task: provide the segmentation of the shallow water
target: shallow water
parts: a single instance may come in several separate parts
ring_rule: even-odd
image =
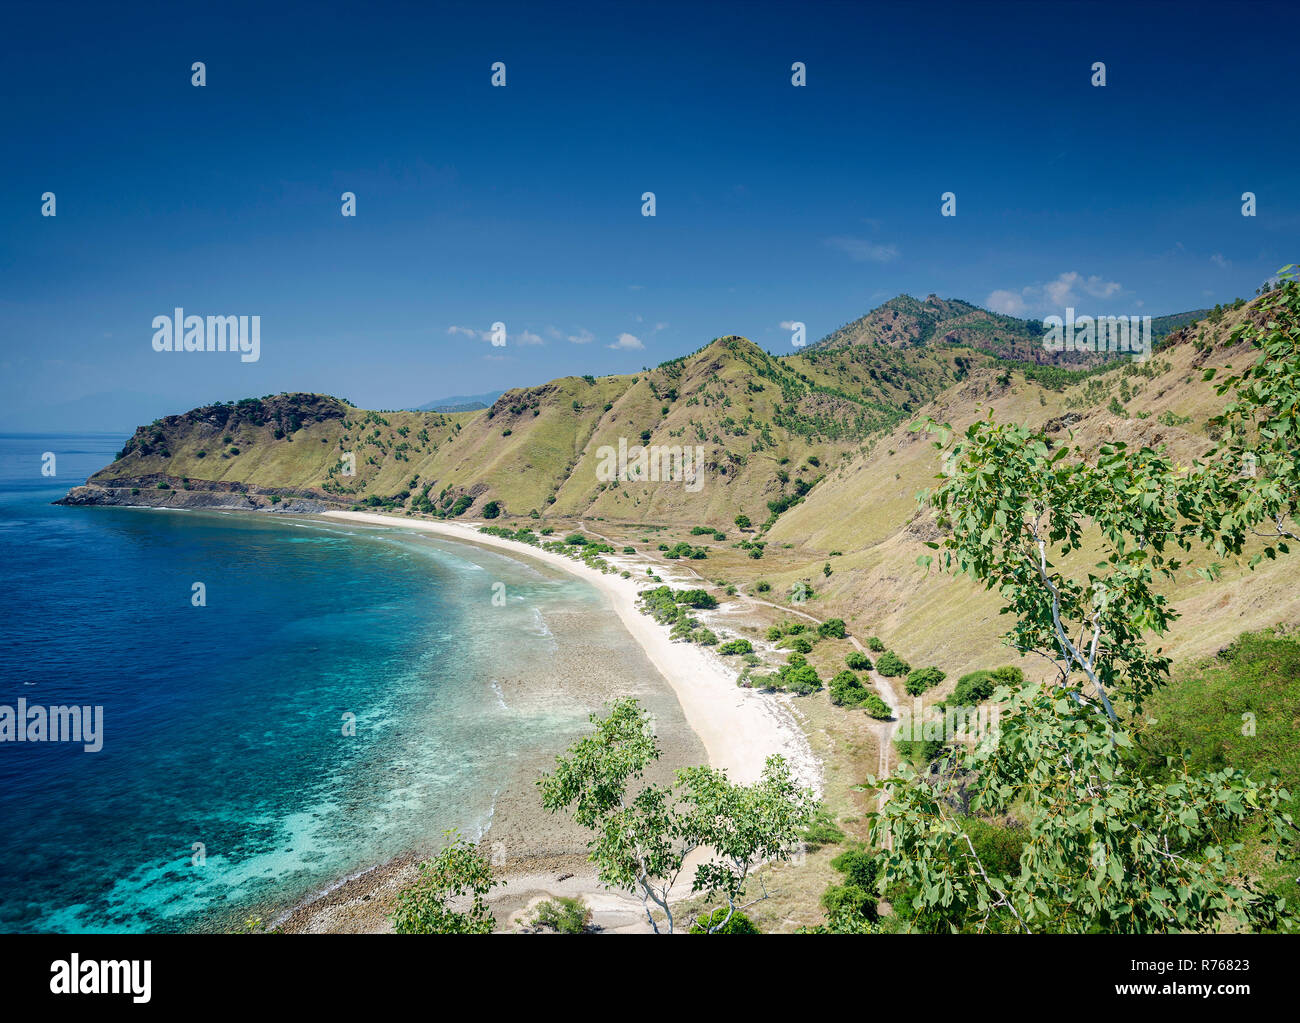
[[[546,567],[477,547],[392,529],[267,515],[49,506],[50,502],[110,460],[122,437],[0,437],[0,621],[0,704],[103,706],[103,750],[87,754],[78,744],[0,742],[0,930],[178,930],[231,926],[250,913],[273,914],[341,877],[405,852],[436,848],[448,828],[476,838],[506,810],[511,857],[530,853],[537,810],[531,783],[607,698],[625,692],[641,697],[680,749],[704,758],[671,693],[591,585]],[[44,451],[57,453],[57,477],[39,475]],[[206,587],[206,607],[191,603],[196,581]]]

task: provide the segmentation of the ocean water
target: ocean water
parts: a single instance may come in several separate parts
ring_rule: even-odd
[[[476,839],[489,827],[502,792],[516,792],[583,728],[588,714],[617,691],[638,693],[666,727],[684,729],[675,701],[588,584],[526,560],[392,529],[265,515],[52,506],[51,502],[110,460],[124,437],[0,436],[0,704],[103,706],[103,749],[93,754],[67,743],[0,743],[0,930],[81,932],[230,928],[253,911],[269,917],[347,875],[405,852],[436,849],[446,828]],[[42,454],[55,453],[57,476],[41,476]],[[206,606],[193,606],[194,583],[206,588]]]

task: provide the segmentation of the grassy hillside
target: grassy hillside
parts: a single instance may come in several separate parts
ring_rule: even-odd
[[[221,486],[249,493],[248,504],[267,508],[289,494],[350,508],[361,504],[411,514],[552,523],[557,530],[589,526],[619,545],[685,541],[708,551],[708,574],[788,607],[794,586],[806,587],[818,615],[844,618],[857,635],[877,634],[912,663],[941,665],[950,679],[930,696],[941,699],[962,673],[1007,662],[994,600],[962,579],[926,577],[914,561],[936,529],[915,500],[939,472],[933,449],[908,424],[928,416],[961,428],[983,415],[1042,426],[1064,441],[1070,434],[1090,452],[1109,439],[1165,447],[1190,462],[1211,443],[1209,421],[1223,406],[1202,372],[1242,355],[1227,344],[1229,329],[1255,309],[1243,304],[1181,327],[1148,362],[1118,361],[1072,373],[990,355],[930,328],[963,323],[968,340],[986,329],[1029,329],[962,302],[903,297],[857,322],[894,322],[894,341],[822,344],[786,357],[773,357],[741,337],[727,337],[640,374],[565,378],[505,393],[488,409],[458,413],[365,411],[320,395],[278,395],[203,408],[140,428],[114,463],[91,478],[89,493],[131,494],[133,503],[174,502],[189,488]],[[1183,617],[1169,638],[1174,653],[1207,654],[1246,631],[1300,618],[1300,598],[1281,564],[1271,563],[1250,574],[1234,562],[1214,584],[1188,572],[1176,585]],[[620,443],[700,447],[705,474],[702,484],[598,479],[599,449]],[[719,531],[721,540],[689,533],[704,526]],[[746,515],[753,527],[737,533],[735,516]],[[347,454],[355,459],[355,476],[343,473]]]

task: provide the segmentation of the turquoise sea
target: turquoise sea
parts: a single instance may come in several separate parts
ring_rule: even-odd
[[[395,529],[269,515],[53,506],[49,503],[112,459],[121,436],[0,436],[0,704],[103,706],[103,750],[89,754],[76,744],[0,742],[0,930],[61,932],[222,929],[255,912],[269,918],[345,876],[400,854],[437,848],[447,828],[477,839],[506,805],[530,806],[532,778],[582,729],[587,715],[617,690],[639,694],[668,730],[684,730],[677,704],[592,586],[533,562]],[[55,453],[57,476],[40,475],[44,453]],[[207,606],[193,606],[195,582],[205,585]],[[526,833],[526,811],[518,811],[511,835]]]

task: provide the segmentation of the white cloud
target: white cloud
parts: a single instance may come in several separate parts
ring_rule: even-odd
[[[579,328],[576,333],[568,336],[568,340],[573,343],[582,345],[591,343],[595,340],[595,336],[591,332],[584,328]]]
[[[1119,282],[1106,280],[1096,275],[1085,276],[1075,270],[1062,273],[1055,279],[1042,284],[1028,285],[1018,290],[1000,289],[990,292],[983,304],[995,312],[1021,317],[1031,314],[1047,315],[1060,313],[1068,306],[1078,308],[1088,304],[1087,299],[1111,299],[1124,294],[1124,289]]]
[[[1228,270],[1232,263],[1224,257],[1222,253],[1215,252],[1211,257],[1211,262],[1212,262],[1221,269]]]
[[[837,236],[826,239],[825,244],[843,252],[855,261],[886,263],[898,259],[900,254],[896,246],[891,244],[882,244],[850,236]]]
[[[525,330],[515,336],[515,341],[517,345],[541,345],[544,343],[542,338],[538,335],[527,330]]]
[[[985,300],[984,305],[990,310],[1007,315],[1019,317],[1024,317],[1027,311],[1027,305],[1021,295],[1013,291],[1003,290],[995,290]]]
[[[483,337],[482,333],[471,328],[453,325],[448,328],[447,333],[450,335],[461,335],[473,338]]]
[[[796,323],[795,321],[784,320],[779,323],[782,330],[791,330],[795,329]]]
[[[632,334],[624,332],[620,334],[616,342],[608,346],[610,349],[621,350],[641,350],[645,347],[641,340]]]

